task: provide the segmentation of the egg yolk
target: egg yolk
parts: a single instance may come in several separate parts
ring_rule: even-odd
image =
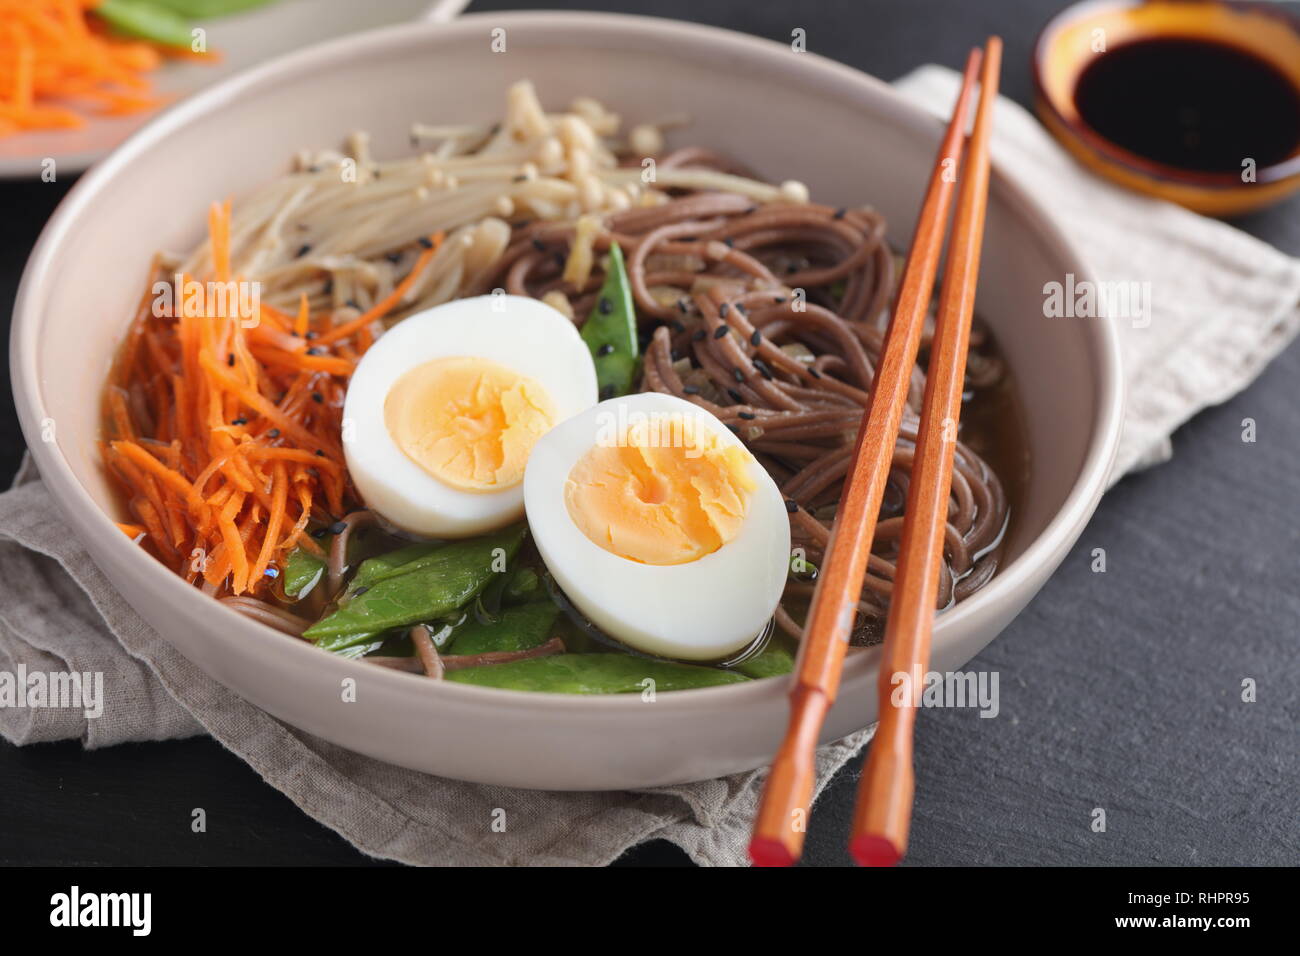
[[[657,429],[627,429],[618,442],[593,446],[571,469],[564,487],[568,515],[591,541],[617,556],[651,565],[673,565],[691,562],[718,550],[738,535],[747,511],[749,494],[755,486],[748,470],[753,457],[742,447],[723,444],[711,429],[681,427],[683,415]]]
[[[384,414],[388,431],[401,451],[431,476],[454,488],[469,492],[490,492],[510,488],[521,482],[527,461],[535,443],[556,421],[556,409],[547,391],[535,380],[481,357],[449,357],[436,359],[406,371],[394,384],[385,399]]]

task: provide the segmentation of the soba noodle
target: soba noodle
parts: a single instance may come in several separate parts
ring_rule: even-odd
[[[745,441],[786,495],[797,561],[777,621],[796,636],[814,574],[800,572],[799,560],[814,570],[824,554],[857,428],[881,352],[884,325],[894,289],[895,254],[886,242],[884,218],[870,208],[838,209],[810,202],[801,183],[766,184],[733,159],[697,146],[663,153],[662,124],[637,126],[621,139],[619,118],[591,100],[579,100],[565,113],[547,115],[527,82],[512,86],[500,124],[413,128],[413,145],[432,147],[412,157],[378,162],[365,135],[353,134],[345,150],[302,153],[291,172],[241,201],[231,229],[231,271],[260,283],[264,301],[294,311],[305,294],[311,312],[332,313],[334,323],[346,322],[389,294],[410,269],[423,237],[442,229],[448,237],[393,314],[397,318],[456,298],[498,290],[542,298],[578,322],[591,312],[603,280],[602,253],[617,240],[625,254],[645,349],[642,388],[680,396],[713,413]],[[1002,485],[985,460],[958,442],[939,606],[959,601],[983,585],[995,571],[1009,510]],[[917,366],[860,604],[866,635],[887,608],[925,378]],[[967,386],[977,390],[998,382],[1003,369],[976,328]],[[251,599],[239,608],[283,630],[298,630],[299,618]],[[206,243],[178,264],[188,276],[211,273],[210,251]],[[337,546],[330,562],[330,591],[340,583],[342,560]]]

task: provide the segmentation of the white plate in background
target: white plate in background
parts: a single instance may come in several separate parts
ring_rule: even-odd
[[[449,20],[463,9],[469,0],[439,0],[431,5],[429,0],[278,0],[270,5],[202,23],[210,48],[221,52],[221,61],[212,64],[171,59],[150,75],[154,93],[167,99],[163,108],[242,70],[290,51],[336,37],[418,17],[434,20]],[[57,174],[81,173],[158,114],[158,109],[122,116],[96,116],[87,112],[86,125],[79,129],[34,131],[0,137],[0,179],[18,179],[41,176],[45,159],[54,159]]]

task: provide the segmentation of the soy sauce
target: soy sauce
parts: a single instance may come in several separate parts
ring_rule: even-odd
[[[1180,38],[1158,38],[1122,44],[1098,56],[1082,73],[1075,88],[1075,101],[1082,119],[1096,132],[1129,151],[1166,165],[1193,171],[1215,173],[1240,172],[1249,157],[1259,169],[1286,159],[1300,149],[1300,91],[1278,68],[1244,50],[1218,42]]]

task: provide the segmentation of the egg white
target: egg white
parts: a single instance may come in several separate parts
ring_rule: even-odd
[[[712,553],[694,561],[676,565],[649,565],[615,555],[596,544],[571,520],[565,501],[565,483],[575,464],[610,431],[608,415],[617,416],[622,405],[628,414],[688,414],[717,434],[724,445],[744,444],[712,415],[686,401],[658,392],[609,399],[549,431],[535,446],[526,469],[523,491],[531,534],[550,573],[574,605],[604,632],[645,653],[683,660],[719,660],[742,650],[765,628],[781,598],[789,567],[790,531],[784,500],[772,478],[752,456],[747,465],[755,487],[749,493],[748,512],[737,536]]]
[[[558,422],[593,406],[597,396],[597,380],[590,352],[571,321],[555,309],[532,298],[504,295],[490,295],[453,301],[406,318],[376,341],[357,365],[347,390],[343,416],[343,446],[350,475],[366,505],[396,527],[420,536],[440,538],[466,537],[486,532],[518,520],[524,514],[522,482],[500,491],[468,492],[453,487],[430,475],[403,452],[387,429],[384,413],[385,401],[393,385],[406,371],[441,357],[475,356],[493,361],[537,382],[551,396]]]

